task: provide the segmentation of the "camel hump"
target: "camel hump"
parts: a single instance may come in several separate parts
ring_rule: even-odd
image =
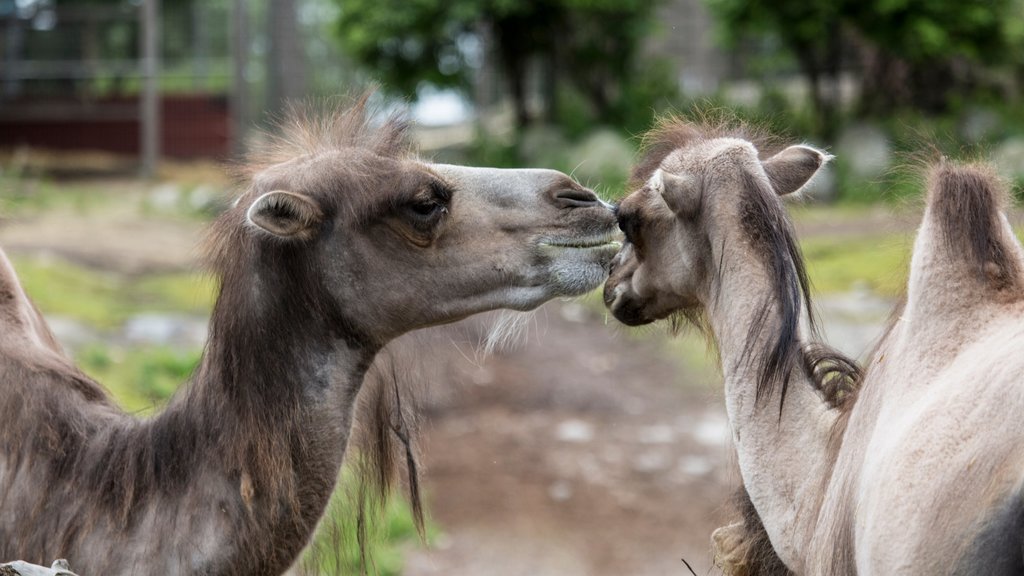
[[[9,339],[15,339],[21,344],[27,341],[63,357],[63,350],[39,311],[23,290],[11,263],[2,249],[0,249],[0,346],[9,343]]]
[[[927,183],[927,201],[929,213],[938,233],[936,238],[945,254],[943,260],[977,280],[983,286],[1002,292],[1022,289],[1022,251],[1003,212],[1008,202],[1008,189],[991,166],[981,163],[959,164],[944,160],[930,168]]]

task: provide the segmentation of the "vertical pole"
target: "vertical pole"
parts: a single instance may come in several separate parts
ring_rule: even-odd
[[[209,27],[206,22],[209,12],[206,2],[193,2],[190,9],[193,35],[193,65],[194,69],[193,88],[199,91],[206,91],[209,74]]]
[[[141,98],[141,116],[140,129],[142,160],[142,175],[147,178],[155,177],[157,163],[160,155],[160,124],[159,75],[160,59],[159,48],[160,44],[159,31],[159,0],[143,0],[141,7],[142,46],[142,65],[143,87]]]
[[[268,48],[267,93],[267,109],[275,114],[280,114],[289,102],[305,96],[307,88],[307,83],[305,51],[299,28],[298,13],[298,0],[269,0],[267,11]]]
[[[17,8],[12,6],[12,11],[6,20],[6,44],[4,51],[4,62],[8,75],[3,78],[3,97],[13,98],[19,95],[21,86],[20,67],[18,66],[21,55],[23,43],[23,31],[17,13]]]
[[[231,104],[232,126],[232,150],[236,156],[244,152],[245,142],[245,136],[249,127],[248,100],[248,84],[246,74],[249,61],[249,15],[247,7],[247,0],[233,0],[232,6],[231,25],[231,33],[233,60],[233,80]]]

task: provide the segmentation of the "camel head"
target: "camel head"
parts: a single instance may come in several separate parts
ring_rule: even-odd
[[[655,129],[655,144],[633,172],[636,189],[617,206],[618,221],[626,239],[614,262],[604,289],[604,301],[615,317],[627,325],[643,325],[677,313],[697,312],[709,301],[714,274],[720,274],[715,262],[721,251],[749,248],[774,248],[752,246],[777,236],[774,231],[761,228],[788,226],[782,219],[778,197],[798,191],[830,157],[826,154],[809,146],[795,144],[763,160],[754,144],[745,138],[725,135],[677,120]]]
[[[276,261],[289,268],[305,262],[295,274],[308,276],[304,290],[318,292],[311,305],[338,311],[346,329],[378,344],[413,329],[454,321],[475,313],[500,308],[529,310],[554,297],[582,295],[600,285],[619,246],[613,207],[564,174],[553,170],[476,168],[432,163],[411,155],[404,144],[405,122],[394,118],[372,128],[362,103],[328,120],[305,118],[293,121],[283,137],[292,153],[281,159],[280,145],[268,162],[258,163],[248,189],[224,219],[246,236],[269,282],[274,282],[283,274],[264,264]],[[221,255],[229,260],[239,256],[230,253]]]

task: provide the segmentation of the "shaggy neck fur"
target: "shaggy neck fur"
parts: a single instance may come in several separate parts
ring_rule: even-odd
[[[768,255],[757,244],[764,240],[733,231],[731,238],[712,239],[714,274],[720,284],[710,293],[719,295],[706,303],[708,320],[719,346],[725,382],[726,405],[746,489],[780,558],[794,571],[800,572],[805,554],[805,546],[817,522],[816,503],[821,500],[833,456],[827,442],[838,413],[823,402],[816,381],[805,372],[799,324],[802,296],[795,262],[789,251]],[[763,382],[779,382],[778,386],[763,387]],[[785,285],[777,286],[779,278],[787,279]],[[756,215],[744,214],[744,222]],[[756,206],[743,209],[757,211]]]
[[[48,361],[47,348],[36,342],[37,357],[26,363],[1,365],[0,377],[16,386],[0,403],[6,424],[0,439],[9,458],[0,467],[3,482],[0,556],[42,563],[56,557],[70,557],[80,573],[128,573],[157,566],[169,573],[228,573],[275,574],[284,571],[307,543],[331,495],[345,451],[356,393],[377,346],[336,328],[346,325],[342,311],[318,307],[310,258],[298,253],[271,253],[257,250],[225,271],[224,287],[213,314],[208,346],[194,380],[154,419],[138,421],[116,410],[103,390],[65,362]],[[270,258],[289,264],[278,268],[260,268],[260,261]],[[111,529],[124,537],[109,538]]]

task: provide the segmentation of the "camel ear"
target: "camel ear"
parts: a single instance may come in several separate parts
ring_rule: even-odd
[[[674,213],[683,218],[692,218],[696,216],[699,210],[700,198],[700,191],[696,181],[691,175],[679,175],[659,169],[654,176],[655,180],[660,180],[661,195],[665,202]]]
[[[774,190],[781,196],[798,191],[833,157],[829,154],[806,145],[794,145],[785,149],[763,162],[764,169]]]
[[[249,208],[246,215],[249,222],[259,228],[280,238],[309,239],[322,222],[322,212],[314,202],[304,195],[280,190],[275,190],[262,195]]]

